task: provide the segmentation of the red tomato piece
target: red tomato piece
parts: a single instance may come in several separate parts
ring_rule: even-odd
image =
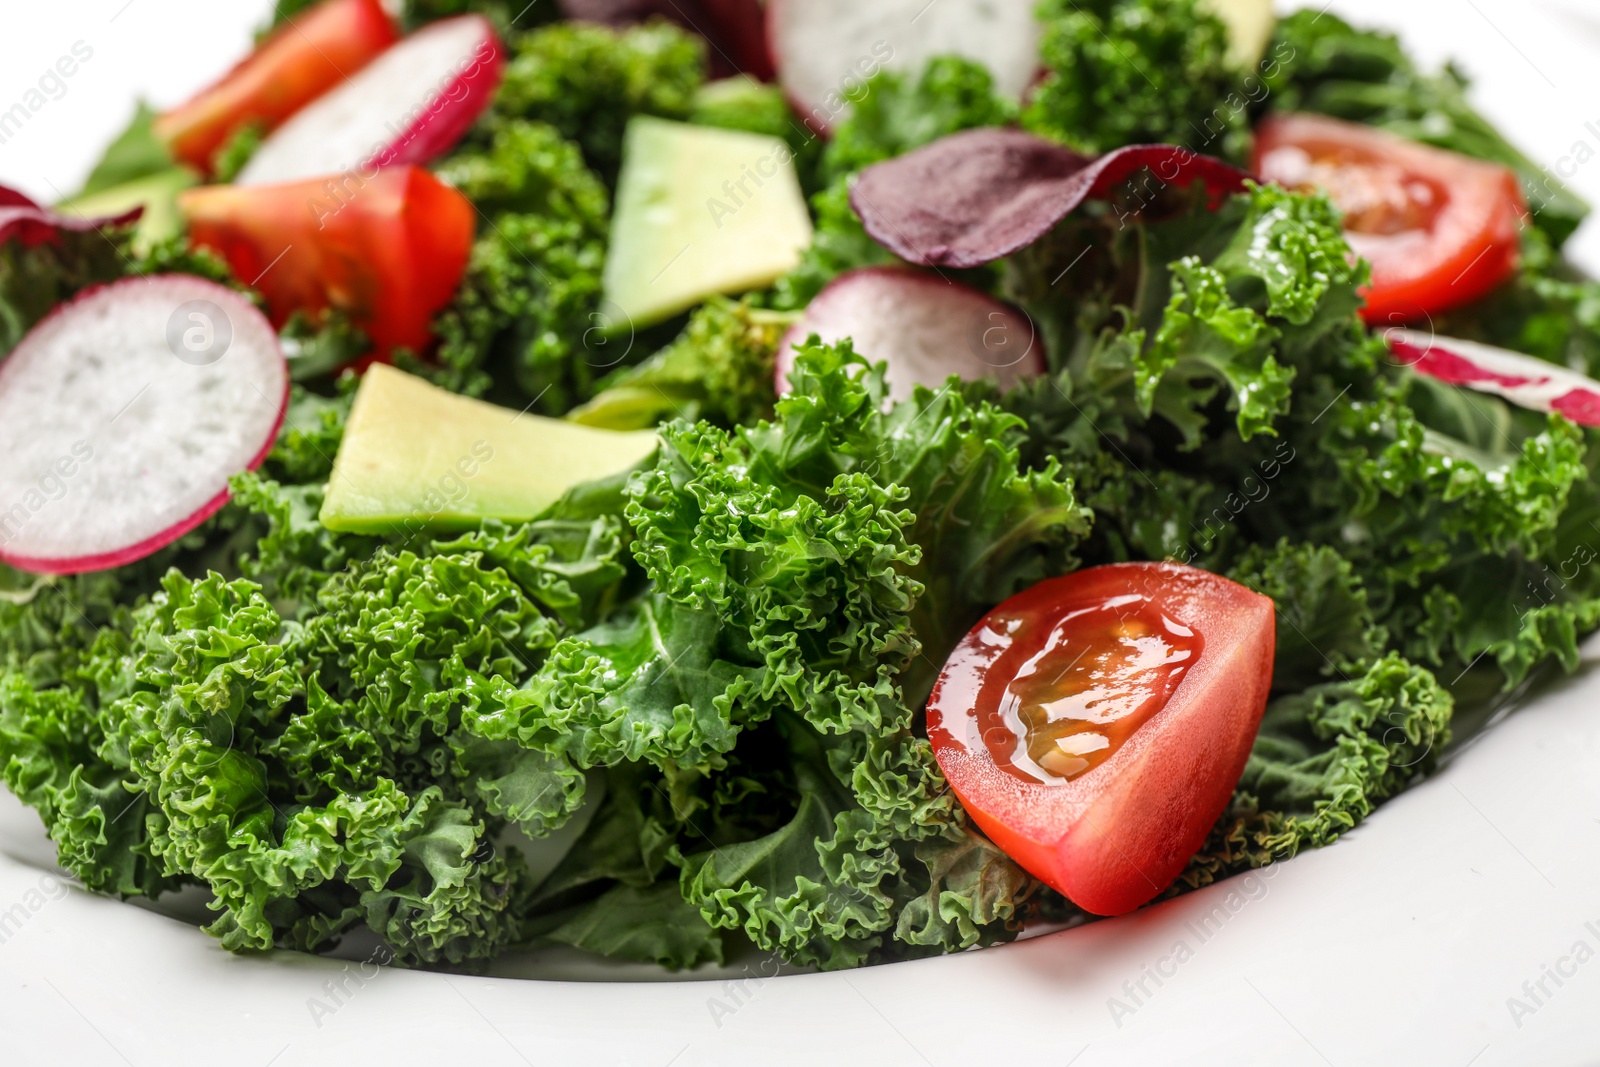
[[[1227,804],[1248,758],[1269,693],[1275,649],[1273,601],[1218,575],[1173,563],[1132,563],[1096,567],[1040,583],[997,607],[972,630],[950,656],[928,703],[928,734],[945,777],[977,825],[1018,863],[1091,913],[1117,916],[1154,899],[1181,872]]]
[[[250,123],[260,124],[268,133],[301,108],[349,77],[398,40],[398,30],[378,0],[327,0],[288,21],[218,81],[182,105],[158,117],[154,130],[178,159],[209,175],[214,155],[234,133]]]
[[[365,178],[353,172],[338,178],[262,186],[211,185],[186,191],[179,198],[194,244],[220,253],[238,279],[263,293],[275,327],[299,310],[314,317],[328,308],[340,309],[369,336],[380,359],[401,346],[422,354],[432,340],[431,320],[452,298],[464,273],[475,232],[476,210],[465,196],[419,167],[396,167]]]
[[[1294,189],[1323,189],[1344,214],[1347,237],[1354,251],[1373,265],[1364,318],[1370,323],[1396,324],[1425,320],[1429,315],[1478,300],[1505,280],[1516,270],[1520,249],[1520,226],[1527,207],[1518,179],[1511,169],[1408,140],[1370,127],[1310,114],[1269,116],[1257,130],[1254,169],[1263,179]]]

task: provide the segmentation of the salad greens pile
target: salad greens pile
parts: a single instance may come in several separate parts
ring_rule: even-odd
[[[1302,14],[1281,23],[1255,93],[1236,111],[1218,106],[1240,83],[1220,23],[1192,0],[1045,2],[1047,78],[1025,110],[995,97],[983,68],[949,57],[916,74],[881,73],[825,148],[764,88],[708,97],[700,41],[664,23],[621,31],[558,22],[514,33],[506,83],[480,126],[436,169],[485,215],[465,283],[438,323],[439,357],[406,365],[451,388],[616,429],[660,426],[660,453],[633,476],[579,487],[537,521],[442,536],[337,535],[316,520],[350,404],[351,378],[302,374],[276,449],[213,520],[148,560],[102,573],[43,580],[0,568],[0,764],[7,786],[41,814],[66,868],[91,889],[129,897],[204,885],[219,916],[209,929],[230,949],[326,948],[365,926],[412,966],[480,967],[509,948],[561,944],[677,968],[718,960],[743,941],[828,969],[953,951],[1013,938],[1027,921],[1075,912],[977,832],[938,772],[920,712],[947,652],[988,608],[1043,578],[1106,561],[1171,558],[1222,573],[1272,597],[1279,607],[1274,695],[1236,797],[1174,893],[1331,842],[1434,763],[1461,709],[1479,709],[1550,661],[1573,668],[1580,636],[1600,625],[1600,581],[1592,567],[1600,526],[1593,433],[1398,368],[1357,316],[1367,266],[1353,260],[1327,200],[1256,186],[1213,210],[1173,189],[1142,205],[1087,205],[1036,246],[961,278],[1027,309],[1049,354],[1049,372],[1001,396],[992,383],[955,381],[890,405],[883,375],[845,344],[805,346],[783,400],[772,392],[773,353],[792,314],[843,269],[891,261],[849,209],[849,180],[864,167],[962,129],[1015,122],[1088,151],[1159,139],[1241,159],[1252,118],[1277,107],[1325,110],[1540,174],[1467,106],[1458,74],[1420,74],[1388,37]],[[818,231],[801,267],[767,291],[709,304],[618,349],[599,316],[611,194],[626,120],[638,114],[774,131],[793,140]],[[1568,193],[1539,197],[1520,277],[1449,330],[1600,371],[1600,291],[1561,265],[1558,248],[1585,211]],[[140,266],[227,273],[176,239],[142,257],[93,233],[32,249],[0,248],[0,355],[59,299]],[[336,322],[296,324],[292,342],[325,367],[359,344]],[[410,3],[413,20],[502,4]]]

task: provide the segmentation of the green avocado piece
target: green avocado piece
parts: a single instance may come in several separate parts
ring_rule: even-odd
[[[1254,71],[1272,38],[1276,24],[1272,0],[1204,0],[1202,6],[1209,9],[1223,22],[1229,37],[1229,60],[1240,70]]]
[[[606,296],[621,313],[618,325],[646,326],[668,318],[718,294],[733,294],[764,287],[797,266],[812,237],[811,221],[793,164],[793,151],[784,140],[762,135],[639,117],[628,124],[604,278]]]
[[[658,445],[655,433],[599,430],[496,406],[446,391],[383,363],[369,367],[357,392],[320,513],[320,522],[330,530],[371,534],[411,533],[469,528],[488,518],[513,522],[534,519],[575,485],[628,471],[648,458]]]
[[[142,205],[145,211],[136,225],[134,244],[137,251],[144,252],[155,244],[181,232],[182,220],[177,208],[177,197],[180,192],[198,183],[199,176],[187,167],[176,166],[72,199],[58,205],[56,210],[62,214],[90,218],[120,215]]]

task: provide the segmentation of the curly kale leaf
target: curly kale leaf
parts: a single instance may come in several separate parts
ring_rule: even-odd
[[[854,173],[870,165],[900,155],[963,129],[1010,124],[1017,116],[1016,104],[995,94],[992,75],[984,66],[955,55],[932,58],[915,77],[889,70],[880,71],[863,85],[860,99],[852,102],[850,114],[834,133],[822,160],[822,176],[830,182]]]
[[[484,125],[492,132],[508,121],[529,120],[550,125],[564,137],[578,143],[589,166],[611,184],[620,170],[623,135],[629,120],[639,114],[684,121],[693,113],[697,91],[705,80],[705,45],[700,37],[659,20],[619,31],[585,22],[561,22],[513,37],[504,78]]]
[[[584,397],[606,363],[597,326],[609,209],[609,194],[584,163],[577,146],[547,124],[517,121],[500,126],[486,150],[461,150],[441,165],[441,175],[475,199],[483,213],[481,229],[455,302],[436,321],[441,343],[432,379],[446,387],[475,394],[514,381],[525,395],[556,415]]]
[[[1057,470],[1020,470],[1020,422],[951,388],[890,407],[881,367],[868,368],[844,345],[805,347],[799,355],[792,394],[777,403],[774,422],[731,430],[680,421],[666,426],[656,467],[633,477],[626,511],[634,556],[650,581],[650,593],[598,625],[561,639],[526,687],[499,686],[462,721],[472,733],[541,752],[578,772],[646,765],[659,772],[685,895],[712,927],[738,929],[794,958],[834,966],[1009,936],[1024,910],[993,898],[995,884],[1032,884],[1005,860],[950,856],[926,842],[968,834],[925,741],[910,730],[931,678],[927,669],[985,609],[1030,581],[1071,567],[1070,546],[1085,528],[1083,515]],[[575,810],[585,785],[574,776],[549,811]],[[896,941],[899,907],[914,898],[921,910]],[[918,604],[934,581],[940,588],[924,614]]]
[[[697,92],[688,121],[697,125],[754,133],[781,139],[795,138],[797,122],[780,86],[761,82],[748,75],[737,75],[705,83]],[[814,138],[807,134],[799,139],[804,143],[812,143]]]
[[[1230,59],[1228,34],[1223,24],[1201,0],[1042,0],[1038,11],[1045,27],[1041,47],[1046,74],[1021,117],[1024,127],[1092,155],[1134,143],[1174,143],[1226,159],[1240,160],[1249,152],[1249,98],[1241,93],[1241,72]]]
[[[1529,228],[1522,233],[1522,257],[1516,274],[1479,303],[1438,316],[1434,326],[1441,335],[1475,340],[1535,356],[1591,376],[1600,376],[1600,282],[1587,277],[1560,257],[1543,231]]]
[[[1428,672],[1392,654],[1372,662],[1362,673],[1274,700],[1269,706],[1235,798],[1179,881],[1178,888],[1192,888],[1330,843],[1362,821],[1375,807],[1434,766],[1439,750],[1449,741],[1453,699]]]
[[[595,397],[567,415],[582,424],[615,430],[646,429],[675,418],[691,421],[705,420],[727,428],[770,416],[775,400],[775,362],[779,343],[794,317],[753,308],[749,303],[714,299],[693,312],[681,336],[638,365],[613,372],[599,382]]]
[[[815,224],[814,238],[799,267],[777,282],[772,306],[788,309],[803,308],[830,279],[850,268],[895,262],[893,257],[867,235],[849,203],[850,180],[864,167],[897,156],[964,129],[1004,124],[1015,118],[1016,106],[994,94],[992,77],[984,67],[956,56],[933,58],[916,78],[892,71],[881,71],[866,82],[861,96],[824,151],[818,172],[825,185],[811,199]]]

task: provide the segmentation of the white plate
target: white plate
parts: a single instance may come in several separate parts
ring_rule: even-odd
[[[848,973],[776,977],[756,958],[745,981],[569,982],[457,977],[389,970],[291,954],[232,957],[191,925],[54,883],[36,821],[7,797],[0,815],[0,1062],[7,1064],[232,1064],[255,1067],[352,1062],[511,1064],[590,1062],[648,1067],[763,1063],[1096,1065],[1126,1063],[1495,1065],[1592,1063],[1600,1035],[1600,821],[1600,672],[1587,672],[1543,694],[1448,761],[1441,773],[1386,806],[1339,844],[1280,865],[1271,876],[1237,880],[1125,917],[999,949]],[[0,179],[45,195],[74,184],[137,90],[170,102],[237,51],[251,6],[136,0],[110,23],[122,0],[30,6],[0,34],[0,111],[62,42],[93,37],[103,73],[73,84],[46,137],[36,128],[0,147]],[[1600,53],[1596,16],[1502,0],[1354,0],[1329,6],[1358,20],[1397,26],[1425,59],[1456,57],[1478,78],[1477,100],[1536,158],[1554,165],[1582,139],[1600,148]],[[1576,170],[1573,186],[1600,203],[1600,163]],[[1578,240],[1579,260],[1600,269],[1600,236],[1592,225]]]

